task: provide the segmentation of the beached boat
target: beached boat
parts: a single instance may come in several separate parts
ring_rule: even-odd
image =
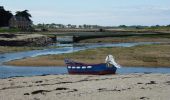
[[[97,64],[87,64],[73,61],[69,59],[65,59],[65,64],[67,65],[67,69],[69,74],[85,74],[100,75],[111,74],[115,74],[118,67],[119,68],[120,68],[120,64],[119,66],[116,62],[115,64],[114,58],[111,62],[110,56],[107,56],[106,59],[105,63]]]

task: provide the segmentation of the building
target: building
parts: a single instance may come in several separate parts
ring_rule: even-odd
[[[24,30],[26,30],[30,28],[32,23],[32,22],[23,17],[19,16],[14,16],[10,18],[9,23],[9,27],[14,28],[18,28]]]

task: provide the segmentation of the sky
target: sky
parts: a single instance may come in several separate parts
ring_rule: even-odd
[[[129,25],[149,25],[147,26],[156,25],[169,25],[170,23],[170,0],[0,0],[0,6],[4,6],[5,10],[10,10],[14,15],[16,11],[22,11],[26,9],[30,11],[29,12],[32,16],[31,20],[32,19],[34,24],[43,23],[48,23],[67,24],[71,24],[80,25],[84,24],[97,25],[108,26]]]

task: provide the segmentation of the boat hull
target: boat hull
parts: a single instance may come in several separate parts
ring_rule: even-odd
[[[70,62],[66,61],[65,62],[67,66],[67,69],[69,74],[75,74],[86,75],[90,75],[88,74],[93,75],[102,75],[111,74],[115,74],[117,69],[115,66],[106,66],[108,65],[104,63],[100,64],[88,64],[73,62],[74,61]]]
[[[99,71],[101,72],[97,71],[99,72],[93,71],[86,71],[82,72],[76,71],[69,71],[68,69],[68,73],[74,75],[104,75],[111,74],[115,74],[117,72],[109,71]]]

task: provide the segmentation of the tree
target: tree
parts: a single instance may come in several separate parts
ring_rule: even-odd
[[[32,17],[30,13],[28,13],[28,10],[23,10],[25,11],[17,11],[15,16],[20,16],[25,18],[29,21],[32,22],[30,18],[31,17]]]
[[[57,24],[58,27],[61,28],[65,28],[65,25],[61,24]]]
[[[83,28],[85,28],[86,30],[87,26],[86,23],[85,25],[84,23]]]
[[[55,29],[56,28],[56,24],[55,23],[51,23],[49,27],[50,28]]]
[[[127,28],[127,26],[125,25],[120,25],[119,28]]]
[[[72,28],[70,27],[73,25],[69,24],[67,26],[68,28]]]
[[[9,19],[13,16],[11,12],[10,11],[6,11],[3,7],[0,7],[0,27],[8,26],[9,24]]]
[[[167,25],[167,27],[170,27],[170,25]]]

